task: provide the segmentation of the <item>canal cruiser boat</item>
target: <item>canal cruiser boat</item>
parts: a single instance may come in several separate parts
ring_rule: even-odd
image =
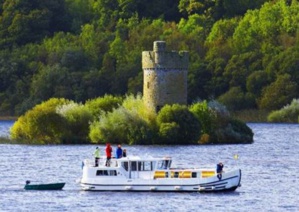
[[[234,191],[240,186],[241,176],[241,170],[239,169],[230,171],[220,172],[217,173],[217,169],[185,168],[171,168],[172,161],[172,157],[164,157],[160,158],[148,157],[131,156],[118,159],[111,159],[110,164],[106,165],[106,158],[100,158],[98,166],[95,166],[95,161],[87,159],[82,162],[83,169],[83,173],[82,177],[79,181],[83,190],[92,191],[166,191],[175,192],[179,191],[184,192],[196,191],[203,192],[215,192]]]

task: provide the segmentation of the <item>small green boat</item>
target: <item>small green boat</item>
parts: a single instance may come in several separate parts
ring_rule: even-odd
[[[26,190],[60,190],[64,187],[65,183],[58,183],[42,184],[30,184],[30,181],[26,181],[26,184],[24,188]]]

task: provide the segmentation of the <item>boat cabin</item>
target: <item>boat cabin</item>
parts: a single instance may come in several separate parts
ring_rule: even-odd
[[[110,166],[105,166],[106,158],[101,159],[98,167],[94,167],[94,162],[90,161],[85,161],[84,165],[85,164],[90,168],[87,174],[90,177],[107,177],[111,178],[115,177],[119,178],[134,179],[140,178],[141,179],[148,179],[171,178],[196,178],[200,177],[203,178],[210,177],[215,175],[215,170],[204,170],[190,169],[186,170],[180,169],[172,169],[171,166],[172,161],[171,157],[157,158],[151,158],[129,157],[124,158],[116,159],[111,159],[111,162]]]

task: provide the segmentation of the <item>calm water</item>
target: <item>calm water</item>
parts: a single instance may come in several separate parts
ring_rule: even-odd
[[[41,146],[19,145],[0,145],[1,152],[0,157],[0,211],[139,211],[244,211],[299,211],[298,193],[299,183],[298,171],[299,165],[299,125],[248,124],[253,130],[255,134],[255,143],[250,145],[195,146],[127,146],[128,154],[149,154],[155,156],[171,155],[173,159],[173,166],[180,167],[196,166],[214,167],[216,163],[220,161],[224,162],[226,169],[235,168],[242,168],[242,187],[238,188],[235,192],[211,194],[195,193],[187,193],[107,192],[91,192],[81,191],[76,181],[81,176],[81,163],[84,158],[91,158],[95,147],[91,145],[75,146]],[[61,191],[24,191],[23,187],[26,180],[34,182],[66,182],[65,188]],[[9,126],[4,128],[1,121],[0,136],[7,134]],[[235,154],[240,155],[238,160],[232,159]],[[102,154],[104,146],[100,146]]]

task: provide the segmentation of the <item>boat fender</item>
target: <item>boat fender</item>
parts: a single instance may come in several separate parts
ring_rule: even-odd
[[[82,161],[81,166],[82,170],[84,166],[84,161]]]

